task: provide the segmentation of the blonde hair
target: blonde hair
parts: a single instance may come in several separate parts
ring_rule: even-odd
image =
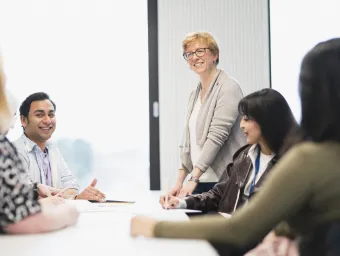
[[[10,111],[7,100],[5,88],[5,75],[3,69],[2,61],[1,60],[1,55],[0,58],[0,132],[4,134],[7,133],[8,130],[11,122],[11,116]]]
[[[216,62],[216,66],[219,62],[219,48],[216,41],[212,35],[210,33],[206,32],[192,32],[194,33],[189,33],[184,39],[182,42],[182,46],[184,53],[186,49],[190,44],[200,41],[199,42],[205,43],[212,53],[216,56],[217,56]]]

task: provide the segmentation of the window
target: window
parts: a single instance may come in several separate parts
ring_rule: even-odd
[[[124,193],[131,191],[149,188],[149,150],[148,44],[147,1],[137,0],[120,1],[108,0],[91,1],[87,0],[38,0],[0,1],[0,48],[2,52],[7,79],[7,86],[20,102],[31,93],[42,91],[48,93],[57,106],[57,128],[52,138],[58,145],[65,159],[83,187],[88,185],[93,177],[98,177],[98,188],[110,194]],[[19,119],[14,128],[8,135],[11,140],[18,138],[22,132]]]
[[[340,22],[340,18],[338,14],[339,0],[322,0],[313,1],[303,0],[295,1],[291,0],[281,1],[275,1],[271,0],[270,5],[271,49],[272,88],[280,91],[287,100],[297,120],[301,118],[301,110],[300,101],[298,93],[298,79],[302,58],[307,52],[319,42],[335,37],[340,37],[338,25]]]

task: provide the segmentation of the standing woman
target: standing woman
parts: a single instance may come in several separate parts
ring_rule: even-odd
[[[12,124],[13,110],[10,109],[6,95],[5,88],[5,80],[0,58],[0,233],[40,233],[59,229],[76,223],[79,214],[76,209],[66,204],[54,205],[58,200],[45,200],[38,203],[38,191],[34,191],[34,187],[27,182],[24,175],[25,171],[23,168],[15,148],[5,136]]]
[[[199,77],[200,81],[197,87],[190,95],[186,119],[185,129],[182,143],[180,147],[181,166],[175,186],[169,192],[170,195],[181,197],[194,193],[201,193],[209,191],[217,182],[228,165],[232,160],[232,156],[241,146],[245,145],[245,139],[239,127],[240,119],[238,112],[238,103],[244,97],[240,87],[237,82],[223,71],[217,68],[219,61],[219,48],[214,38],[209,33],[203,32],[198,32],[187,35],[182,43],[183,51],[183,56],[189,66]],[[187,183],[183,187],[183,182],[189,173],[192,173]]]

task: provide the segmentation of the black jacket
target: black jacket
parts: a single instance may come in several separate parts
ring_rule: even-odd
[[[223,212],[231,214],[237,208],[244,204],[246,199],[244,199],[243,194],[245,186],[247,183],[252,166],[252,162],[248,154],[251,145],[246,145],[238,150],[233,157],[233,162],[227,166],[227,168],[217,184],[209,191],[201,194],[189,196],[189,197],[185,199],[187,204],[187,208],[190,209],[200,210],[204,212],[209,212],[214,211]],[[269,162],[265,171],[258,182],[256,184],[250,198],[258,190],[266,176],[276,162],[277,160],[276,156]]]

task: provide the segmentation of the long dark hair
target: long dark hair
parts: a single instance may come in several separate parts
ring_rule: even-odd
[[[288,136],[294,134],[294,138],[298,130],[298,125],[288,104],[284,97],[277,91],[272,89],[267,88],[250,94],[243,98],[239,103],[238,109],[241,116],[245,116],[252,120],[256,121],[260,125],[262,136],[266,143],[273,152],[279,156],[280,156],[292,146],[287,144],[286,140]],[[292,141],[291,145],[296,141]]]
[[[331,140],[340,142],[340,38],[336,38],[317,44],[314,48],[309,51],[303,59],[299,79],[299,90],[301,99],[302,113],[301,126],[306,136],[315,141],[327,141]]]

